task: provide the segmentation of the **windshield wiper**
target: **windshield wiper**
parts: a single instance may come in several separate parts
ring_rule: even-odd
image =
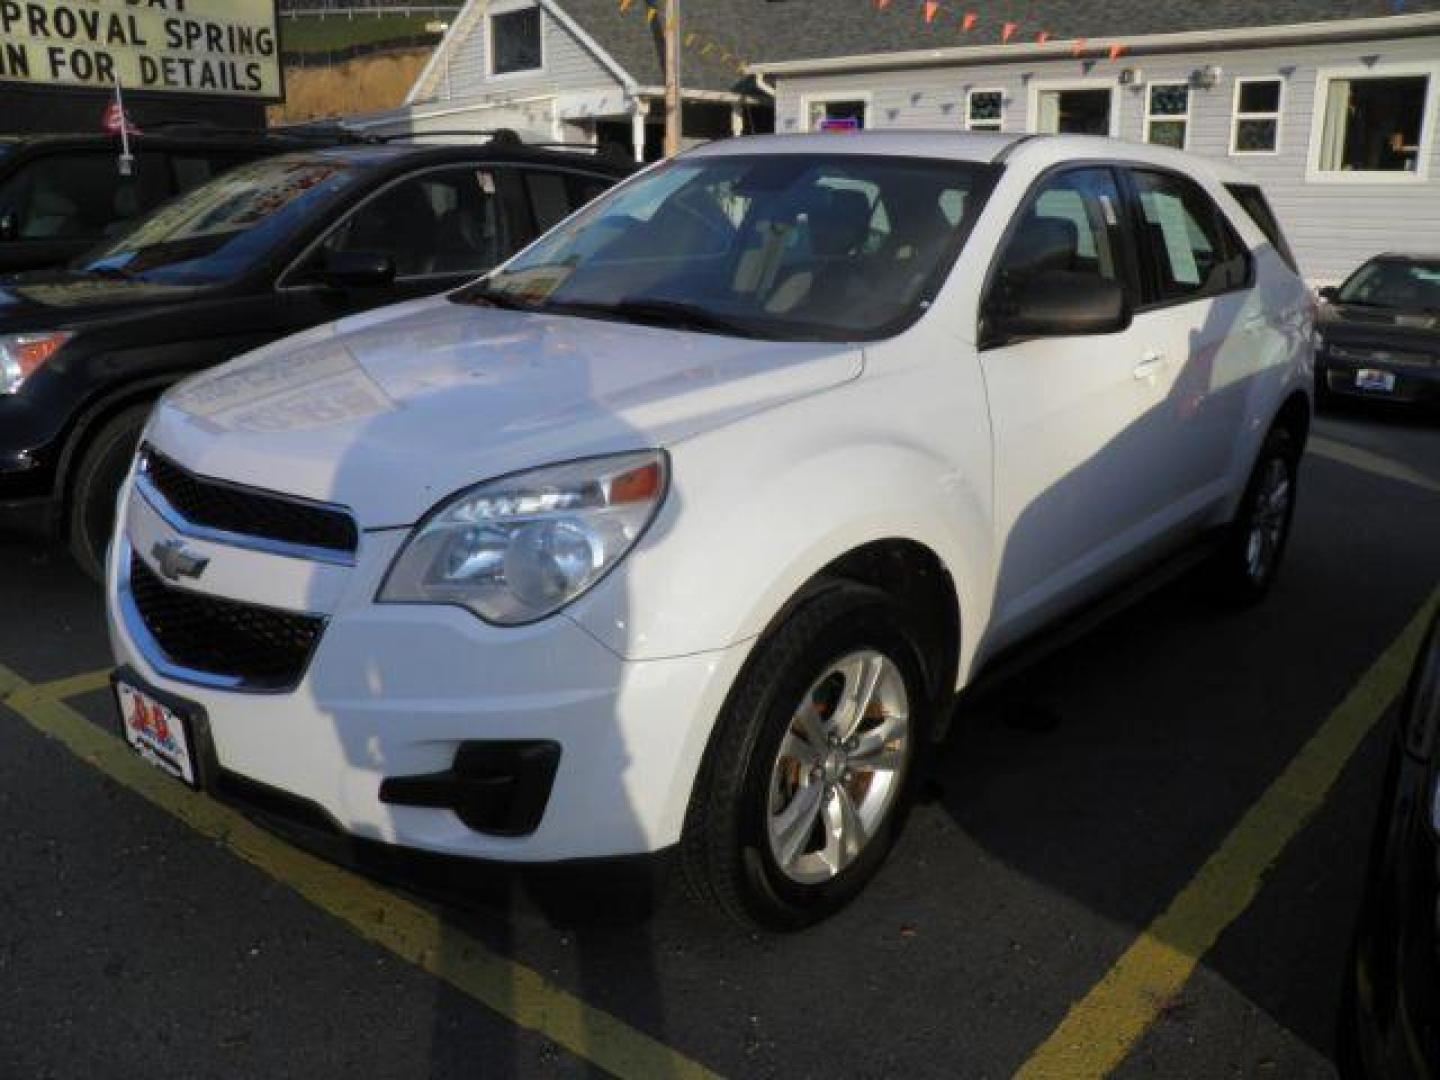
[[[719,315],[704,308],[679,301],[645,298],[621,299],[613,304],[594,303],[577,301],[557,301],[550,304],[551,309],[563,313],[617,318],[639,324],[681,328],[740,337],[754,338],[763,336],[757,329],[742,322]]]
[[[473,304],[484,304],[502,309],[535,312],[543,309],[544,304],[526,300],[507,292],[491,288],[490,286],[481,283],[460,290],[450,296],[453,302]]]

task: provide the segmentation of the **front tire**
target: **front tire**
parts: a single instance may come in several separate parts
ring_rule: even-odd
[[[1269,432],[1261,448],[1235,518],[1232,522],[1217,562],[1217,571],[1224,594],[1231,602],[1244,606],[1255,604],[1264,598],[1277,578],[1290,533],[1298,487],[1299,444],[1290,431],[1277,426]]]
[[[106,549],[113,531],[118,493],[126,475],[151,408],[148,403],[126,409],[104,424],[84,451],[76,468],[68,509],[68,543],[73,559],[88,576],[97,581],[103,581]]]
[[[929,706],[919,644],[904,608],[882,591],[840,583],[801,606],[757,647],[722,711],[693,792],[681,846],[681,870],[691,896],[741,922],[773,929],[795,929],[818,921],[848,903],[878,871],[902,827],[914,790],[916,749],[924,739]]]

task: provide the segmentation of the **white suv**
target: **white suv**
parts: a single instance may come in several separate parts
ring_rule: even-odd
[[[735,916],[778,927],[813,922],[857,893],[894,843],[918,768],[959,690],[1043,630],[1208,542],[1218,577],[1237,598],[1256,599],[1273,580],[1288,530],[1310,411],[1313,304],[1276,235],[1206,164],[1173,151],[1090,138],[881,132],[745,139],[708,145],[637,175],[465,291],[355,317],[265,348],[179,386],[156,409],[125,492],[107,580],[123,732],[137,749],[183,779],[367,839],[472,858],[543,863],[678,849],[684,877],[698,895]]]

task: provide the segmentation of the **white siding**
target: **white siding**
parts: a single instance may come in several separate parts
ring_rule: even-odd
[[[1190,151],[1228,160],[1261,182],[1280,217],[1306,276],[1316,282],[1338,281],[1369,256],[1385,250],[1440,251],[1440,138],[1434,139],[1426,182],[1371,184],[1310,182],[1306,177],[1318,69],[1332,66],[1434,63],[1440,59],[1440,37],[1401,40],[1123,58],[1117,63],[1073,60],[941,67],[848,75],[782,77],[777,82],[777,131],[802,129],[803,100],[808,97],[870,96],[870,126],[962,128],[967,89],[1004,88],[1004,131],[1027,131],[1030,80],[1111,78],[1125,68],[1140,68],[1145,82],[1182,80],[1210,64],[1224,68],[1217,87],[1208,91],[1192,87]],[[1235,78],[1262,75],[1286,76],[1280,152],[1272,156],[1228,156]],[[1119,91],[1119,137],[1137,140],[1144,138],[1144,90],[1123,86]]]
[[[535,71],[497,76],[489,75],[489,19],[482,9],[470,33],[455,49],[448,66],[449,98],[460,98],[504,96],[510,98],[618,88],[620,83],[589,49],[546,11],[541,9],[543,67]],[[441,98],[446,97],[447,77],[442,68],[435,81],[435,94]]]

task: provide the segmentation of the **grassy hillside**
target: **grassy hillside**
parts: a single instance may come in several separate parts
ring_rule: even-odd
[[[290,67],[285,70],[287,103],[269,109],[270,123],[294,122],[398,107],[430,56],[429,50],[411,50],[360,58],[333,65],[313,67]]]
[[[352,46],[382,43],[425,33],[426,24],[436,20],[449,21],[445,18],[431,15],[358,15],[353,19],[342,16],[287,18],[280,19],[282,49],[286,52],[323,53]]]

